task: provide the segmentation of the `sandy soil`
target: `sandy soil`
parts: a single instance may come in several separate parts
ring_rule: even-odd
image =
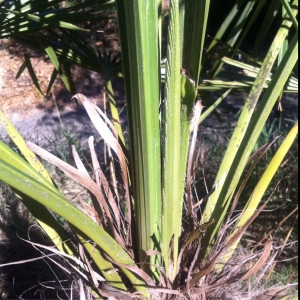
[[[51,132],[56,129],[61,120],[65,126],[72,130],[76,129],[84,134],[88,134],[93,131],[88,118],[83,108],[75,104],[71,99],[73,95],[67,91],[59,77],[55,82],[50,93],[42,99],[33,84],[27,69],[26,69],[17,80],[16,76],[24,60],[24,53],[30,53],[31,61],[43,92],[45,95],[54,67],[46,56],[38,55],[32,51],[20,47],[8,40],[2,40],[0,43],[0,105],[1,109],[4,113],[24,136],[31,139],[35,139],[39,136],[51,135]],[[72,73],[77,93],[82,93],[89,97],[99,105],[103,105],[104,82],[101,76],[97,73],[82,69],[78,67],[72,67]],[[121,107],[125,103],[123,86],[120,79],[116,79],[112,82],[116,88],[116,98]],[[5,138],[6,134],[0,127],[0,137]]]

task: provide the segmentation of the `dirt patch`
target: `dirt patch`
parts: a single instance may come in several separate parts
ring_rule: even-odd
[[[26,69],[17,80],[16,76],[24,60],[23,53],[29,53],[32,65],[39,81],[40,87],[45,95],[54,68],[49,59],[44,55],[37,56],[34,52],[20,47],[8,40],[2,40],[0,48],[0,60],[1,88],[0,92],[1,98],[1,109],[9,116],[15,113],[20,113],[19,116],[20,119],[28,118],[38,112],[51,112],[55,109],[54,100],[55,98],[60,111],[75,109],[75,105],[70,100],[72,96],[64,86],[61,80],[57,78],[48,96],[41,98],[38,92],[35,88],[27,69]],[[78,92],[83,92],[87,87],[94,92],[94,99],[99,105],[101,102],[100,93],[103,82],[101,78],[92,72],[76,67],[72,70],[74,77],[75,84]],[[20,50],[16,55],[16,48]],[[99,87],[95,88],[96,83]]]
[[[41,113],[51,113],[56,110],[55,101],[61,114],[70,111],[75,111],[79,108],[71,101],[73,95],[69,93],[62,82],[59,77],[55,81],[49,94],[46,95],[48,86],[54,67],[46,55],[22,46],[10,39],[2,39],[0,42],[0,105],[3,112],[15,122],[19,122]],[[86,37],[91,45],[98,49],[110,51],[112,53],[119,53],[120,49],[117,24],[114,20],[116,16],[113,14],[107,16],[110,18],[94,24],[87,22],[80,24],[81,27],[94,30],[93,32],[99,31],[100,33],[96,35],[89,35]],[[104,82],[102,76],[97,73],[74,66],[71,69],[72,76],[77,93],[82,93],[91,98],[99,105],[102,104],[103,90],[103,86]],[[34,86],[27,69],[16,79],[18,72],[24,61],[24,53],[29,55],[33,67],[39,82],[42,91],[45,96],[42,98]],[[117,87],[117,91],[123,88],[118,85],[120,81],[116,81]]]
[[[27,69],[26,69],[17,80],[16,76],[24,60],[24,53],[29,54],[41,88],[44,94],[46,93],[52,72],[54,68],[48,57],[22,47],[9,40],[1,40],[0,49],[0,105],[1,109],[23,136],[32,140],[36,141],[38,136],[44,141],[54,136],[53,130],[59,130],[58,126],[62,120],[64,126],[70,131],[82,132],[85,136],[94,133],[93,127],[89,119],[82,106],[77,106],[75,102],[71,100],[73,95],[65,87],[60,78],[56,79],[49,94],[42,99],[34,86]],[[76,93],[81,93],[92,99],[99,106],[103,107],[104,80],[100,74],[74,66],[71,70],[76,90]],[[123,83],[121,79],[115,78],[112,83],[115,88],[115,96],[118,104],[122,107],[125,104]],[[2,128],[0,128],[0,137],[6,138],[6,134]]]

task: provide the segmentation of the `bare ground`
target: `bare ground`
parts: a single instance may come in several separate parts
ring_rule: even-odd
[[[30,53],[31,61],[39,81],[40,86],[45,95],[54,66],[45,55],[38,55],[34,52],[21,47],[8,40],[2,40],[0,46],[0,108],[25,138],[47,145],[47,139],[53,138],[53,131],[58,130],[63,123],[64,130],[74,131],[74,129],[84,137],[95,132],[87,115],[82,106],[77,106],[75,102],[71,100],[73,95],[69,93],[59,78],[55,82],[49,94],[42,99],[33,84],[27,69],[26,69],[17,80],[16,76],[24,60],[23,55],[25,51]],[[77,93],[82,93],[89,97],[100,106],[103,106],[104,81],[99,74],[73,66],[72,71],[73,77]],[[121,80],[116,78],[113,83],[116,88],[116,98],[121,107],[125,103],[124,96],[124,92]],[[0,137],[6,138],[6,134],[2,128],[0,128]]]

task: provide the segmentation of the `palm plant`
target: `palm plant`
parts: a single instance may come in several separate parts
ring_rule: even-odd
[[[252,151],[274,105],[283,92],[295,92],[297,80],[293,73],[298,57],[298,24],[296,18],[298,1],[274,1],[277,5],[268,6],[267,16],[273,14],[282,4],[283,18],[269,50],[262,61],[244,54],[250,63],[242,63],[233,59],[239,47],[267,1],[237,1],[206,51],[206,28],[209,16],[210,1],[194,0],[170,0],[170,8],[163,20],[162,0],[116,0],[116,4],[122,56],[121,62],[86,45],[78,27],[72,24],[92,18],[89,11],[80,9],[92,7],[98,21],[102,10],[112,6],[114,1],[87,1],[70,7],[58,6],[62,1],[36,1],[8,4],[2,7],[0,37],[10,37],[21,43],[46,52],[56,67],[49,85],[59,73],[68,88],[72,86],[63,71],[70,73],[70,64],[75,64],[105,74],[114,123],[110,122],[102,111],[84,95],[76,94],[73,98],[85,107],[95,127],[115,154],[119,162],[110,164],[110,177],[106,178],[100,167],[91,136],[89,143],[95,177],[93,181],[77,154],[76,149],[72,149],[77,169],[67,164],[30,142],[25,143],[1,112],[1,123],[23,152],[30,165],[15,154],[1,141],[0,148],[0,179],[13,188],[69,262],[71,268],[75,268],[96,295],[119,297],[132,296],[150,298],[168,294],[194,297],[214,294],[219,286],[248,279],[264,264],[271,251],[271,243],[267,242],[259,260],[252,268],[228,270],[230,259],[247,227],[265,206],[267,202],[257,209],[265,191],[298,133],[298,123],[292,128],[256,186],[247,204],[238,219],[229,226],[229,221],[239,196],[249,177],[240,182],[248,160],[258,162],[270,145],[264,147],[251,156]],[[242,89],[250,91],[224,156],[211,192],[200,201],[195,201],[191,190],[194,178],[194,153],[198,126],[228,94],[231,88]],[[83,185],[90,193],[93,206],[82,211],[70,204],[56,188],[33,152],[62,169],[69,177]],[[116,108],[110,78],[121,71],[124,79],[129,127],[129,148],[126,147]],[[221,96],[202,113],[201,93],[221,90]],[[214,55],[215,62],[210,70],[208,79],[203,80],[206,71],[206,62],[210,59],[218,42],[222,43],[223,49],[219,55]],[[233,78],[221,72],[223,63],[233,65],[244,71],[243,76],[238,74]],[[77,238],[77,244],[70,243],[69,233],[59,222],[53,212],[63,217]],[[166,53],[164,58],[162,28],[164,22],[168,27]],[[38,81],[30,64],[30,59],[26,59],[20,71],[28,67],[39,90]],[[266,34],[269,24],[264,24],[258,42]],[[216,274],[214,282],[208,281],[209,274]],[[88,265],[86,257],[92,257],[93,265]],[[121,190],[116,188],[116,181],[122,182]],[[203,206],[203,213],[199,214],[199,206]],[[116,170],[120,170],[120,176],[116,176]],[[84,246],[85,252],[79,251]],[[184,225],[182,219],[188,220]]]

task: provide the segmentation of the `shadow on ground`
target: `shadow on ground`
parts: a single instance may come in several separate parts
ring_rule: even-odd
[[[19,200],[2,184],[0,187],[2,194],[5,192],[7,197],[5,201],[1,201],[0,230],[0,259],[1,263],[0,272],[0,299],[69,299],[72,292],[76,299],[78,296],[77,284],[73,280],[69,274],[55,264],[49,259],[45,258],[36,260],[38,258],[51,254],[51,252],[42,248],[38,249],[26,241],[29,240],[36,243],[50,246],[49,241],[37,225]],[[64,262],[56,256],[51,256],[54,258],[63,266]],[[12,265],[3,266],[3,265],[13,263]]]

